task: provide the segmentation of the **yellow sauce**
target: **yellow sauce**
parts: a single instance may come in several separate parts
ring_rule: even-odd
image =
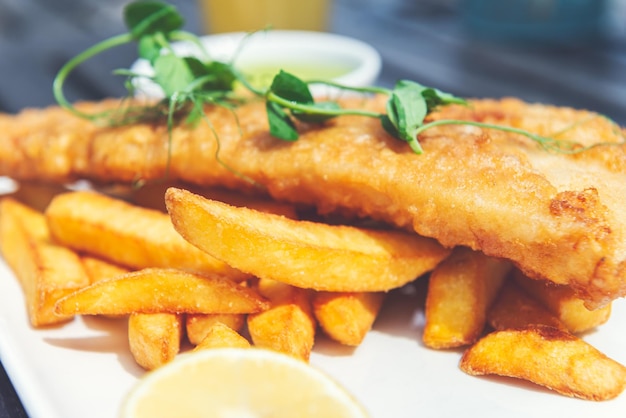
[[[269,63],[265,64],[255,64],[255,66],[239,68],[242,72],[251,83],[256,87],[266,87],[270,85],[275,75],[282,70],[292,74],[304,80],[331,80],[341,76],[353,70],[354,69],[343,63],[326,63],[322,64],[318,63],[302,64],[303,63],[284,64]]]

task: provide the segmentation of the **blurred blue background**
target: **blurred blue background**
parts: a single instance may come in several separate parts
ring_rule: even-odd
[[[567,45],[577,42],[592,42],[597,41],[603,36],[603,32],[608,22],[609,2],[604,0],[463,0],[461,10],[464,21],[471,33],[481,37],[503,41],[525,43],[543,42],[555,45],[563,44]]]

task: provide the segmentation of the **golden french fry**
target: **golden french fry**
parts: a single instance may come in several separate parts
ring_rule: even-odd
[[[89,279],[77,254],[70,250],[52,243],[49,239],[49,234],[43,214],[32,209],[11,198],[5,198],[0,201],[0,249],[5,260],[11,268],[22,286],[31,324],[36,327],[54,324],[71,319],[72,314],[56,315],[54,308],[57,300],[89,284]]]
[[[182,335],[182,315],[167,313],[158,313],[150,314],[134,313],[129,316],[128,325],[128,337],[130,350],[136,362],[143,368],[147,370],[153,370],[173,360],[180,350]]]
[[[55,310],[58,314],[109,315],[119,315],[139,312],[144,313],[245,313],[258,312],[270,306],[254,289],[242,286],[236,282],[216,275],[206,276],[173,269],[162,269],[152,268],[133,272],[111,279],[98,281],[61,299],[56,303]]]
[[[271,280],[265,279],[259,281],[259,292],[270,301],[272,307],[262,312],[248,315],[247,322],[248,330],[254,345],[260,347],[282,352],[303,360],[308,361],[314,342],[316,325],[311,306],[309,290],[294,287],[287,284]]]
[[[129,199],[136,205],[159,210],[163,212],[167,211],[164,198],[167,188],[172,187],[183,188],[206,198],[226,203],[233,206],[250,208],[264,212],[282,215],[293,219],[297,219],[297,212],[295,206],[292,204],[275,201],[259,195],[236,191],[215,187],[200,187],[189,184],[183,184],[171,182],[167,183],[160,182],[146,185],[133,192]]]
[[[322,330],[334,340],[346,345],[356,346],[360,344],[373,325],[385,297],[385,293],[381,292],[316,292],[313,297],[312,304],[315,317]]]
[[[93,256],[83,255],[81,258],[82,263],[89,278],[91,283],[106,279],[110,279],[130,272],[127,268],[121,266]]]
[[[52,237],[58,242],[75,250],[83,252],[135,269],[156,267],[175,268],[200,273],[216,273],[226,275],[234,279],[244,279],[249,277],[195,247],[183,239],[173,228],[169,216],[161,212],[135,206],[124,201],[93,192],[71,192],[56,196],[45,211]]]
[[[480,252],[473,251],[463,247],[457,247],[449,258],[444,261],[432,272],[428,287],[425,311],[426,322],[423,334],[423,341],[428,347],[439,349],[456,347],[469,344],[477,340],[483,331],[486,321],[486,315],[488,310],[510,269],[510,264],[505,261],[489,257]]]
[[[210,328],[208,328],[205,337],[196,346],[193,351],[203,350],[203,349],[231,347],[238,348],[247,348],[251,347],[250,342],[236,331],[223,323],[219,322],[215,322]]]
[[[606,400],[614,398],[622,392],[626,385],[626,367],[611,359],[581,339],[565,331],[542,325],[535,325],[522,330],[504,330],[491,333],[480,340],[465,352],[460,364],[461,369],[472,375],[494,374],[522,379],[544,386],[564,395],[592,400]]]
[[[246,320],[244,314],[188,314],[186,317],[186,331],[188,340],[194,345],[198,345],[214,327],[218,323],[225,325],[232,329],[236,332],[241,330]]]
[[[495,330],[514,329],[520,329],[528,327],[530,325],[545,325],[566,331],[567,329],[558,318],[545,308],[545,306],[533,298],[517,285],[514,280],[507,280],[504,284],[501,290],[487,315],[487,321]]]
[[[81,261],[91,283],[107,279],[112,279],[128,273],[128,269],[121,266],[93,256],[85,255],[81,255]],[[125,315],[121,314],[122,315],[106,315],[107,317],[118,318]]]
[[[0,209],[2,209],[0,220],[8,232],[13,224],[20,224],[23,231],[30,238],[40,242],[52,244],[49,231],[43,213],[11,197],[4,197],[0,199]]]
[[[548,308],[565,326],[571,333],[580,333],[594,328],[604,323],[609,319],[611,311],[611,303],[595,310],[591,310],[587,309],[583,301],[575,296],[573,290],[568,287],[531,279],[519,271],[515,271],[513,275],[516,281],[522,288]]]
[[[379,231],[294,220],[245,208],[238,208],[206,199],[184,190],[171,188],[166,193],[166,203],[176,230],[190,242],[234,267],[258,277],[276,280],[299,287],[331,291],[384,291],[401,286],[435,267],[450,252],[434,241],[412,234],[396,231]]]

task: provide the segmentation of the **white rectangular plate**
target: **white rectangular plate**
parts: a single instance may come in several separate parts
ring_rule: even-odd
[[[564,397],[537,386],[511,379],[467,376],[458,367],[462,350],[440,351],[430,350],[421,343],[423,320],[422,294],[419,286],[408,286],[389,296],[374,327],[360,347],[354,349],[341,346],[320,336],[311,357],[311,364],[324,370],[345,386],[368,410],[373,418],[438,417],[480,416],[484,418],[546,417],[565,416],[569,418],[623,417],[626,410],[626,394],[608,402],[592,402]],[[0,358],[31,418],[115,418],[124,396],[144,373],[134,362],[128,348],[125,320],[88,317],[80,318],[62,326],[39,330],[30,328],[20,286],[4,262],[0,259]],[[582,337],[613,359],[626,365],[626,300],[614,302],[611,321]]]

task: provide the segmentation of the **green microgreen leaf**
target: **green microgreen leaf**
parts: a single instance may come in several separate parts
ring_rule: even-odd
[[[321,123],[343,113],[343,111],[338,103],[330,101],[315,102],[314,98],[310,90],[308,83],[294,75],[281,70],[274,78],[266,96],[267,101],[274,103],[273,107],[281,105],[285,108],[289,109],[292,116],[300,121],[310,123]],[[289,119],[291,125],[295,126],[287,113],[283,111],[282,116],[278,119],[274,117],[268,117],[271,127],[275,120],[279,120],[282,122]],[[284,139],[291,140],[297,139],[297,132],[288,134]]]
[[[437,107],[445,105],[453,104],[468,105],[466,100],[444,92],[434,88],[427,87],[422,90],[422,95],[426,101],[428,110],[429,113],[436,109]]]
[[[137,1],[127,5],[124,9],[124,20],[133,38],[138,40],[147,35],[152,35],[158,32],[168,34],[181,28],[184,24],[184,20],[175,7],[172,5],[156,1]]]
[[[270,134],[275,137],[287,141],[294,141],[298,139],[299,135],[295,125],[287,113],[276,103],[268,101],[266,104],[266,108],[270,130]]]
[[[162,88],[166,97],[170,97],[174,94],[185,90],[194,79],[193,74],[188,65],[185,59],[172,54],[165,54],[156,58],[154,62],[154,69],[155,73],[153,77],[155,82]]]
[[[400,80],[396,84],[389,97],[386,108],[387,114],[381,117],[381,121],[386,131],[392,135],[409,143],[410,147],[419,155],[423,152],[417,136],[423,126],[427,115],[440,105],[453,104],[466,104],[465,100],[415,82],[406,80]]]
[[[314,100],[307,84],[299,78],[287,72],[281,70],[273,79],[267,93],[267,102],[266,107],[270,133],[277,138],[289,141],[297,140],[299,136],[294,122],[288,113],[283,110],[283,107],[289,107],[293,104],[306,105],[314,104]]]
[[[424,119],[428,113],[428,108],[427,103],[422,94],[424,91],[424,87],[416,83],[409,83],[401,81],[395,87],[388,103],[387,110],[391,120],[397,128],[402,138],[408,141],[413,139],[415,129],[423,124]]]
[[[143,58],[149,62],[153,65],[155,60],[161,53],[162,48],[162,44],[158,41],[156,37],[152,36],[143,36],[138,41],[138,54],[139,58]]]
[[[409,143],[412,148],[416,153],[421,154],[422,150],[417,140],[417,130],[423,123],[428,111],[427,102],[423,95],[424,87],[416,83],[404,81],[400,81],[396,85],[388,99],[386,108],[387,112],[387,118],[383,122],[383,127],[389,131],[389,133]]]
[[[289,101],[304,104],[314,103],[314,99],[307,84],[302,80],[294,75],[282,70],[273,78],[269,91]]]
[[[212,61],[208,63],[205,63],[196,58],[190,57],[186,57],[187,64],[194,77],[199,80],[204,79],[195,89],[205,91],[232,91],[234,87],[234,83],[236,78],[230,65],[217,61]]]

